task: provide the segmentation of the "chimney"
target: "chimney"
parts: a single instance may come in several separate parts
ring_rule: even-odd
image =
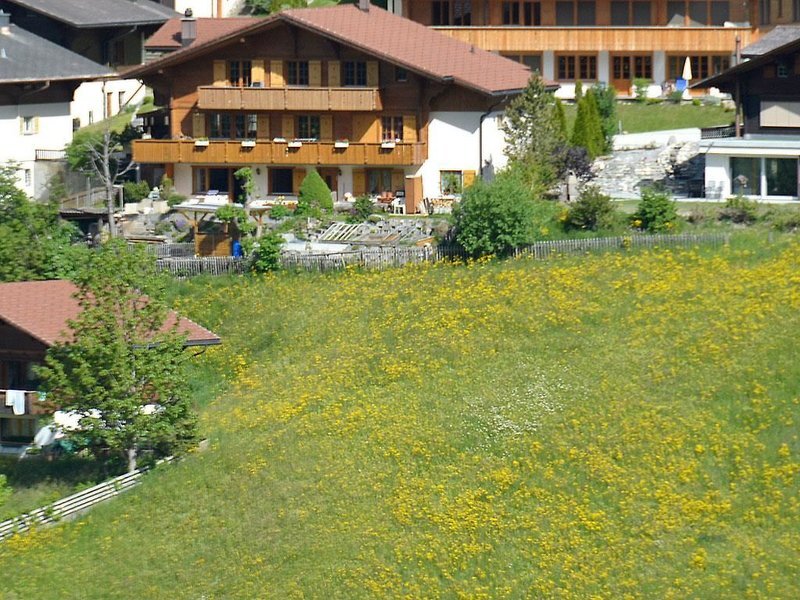
[[[5,34],[9,34],[10,18],[10,14],[0,9],[0,33]]]
[[[181,31],[180,38],[182,47],[188,46],[196,40],[197,34],[197,23],[191,8],[187,8],[185,12],[184,16],[181,20]]]
[[[359,0],[358,3],[358,7],[361,11],[365,12],[369,12],[370,1],[368,0]]]

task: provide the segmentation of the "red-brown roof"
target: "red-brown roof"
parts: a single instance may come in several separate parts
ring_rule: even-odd
[[[75,297],[77,288],[72,282],[64,280],[49,280],[6,283],[0,284],[0,319],[6,322],[48,346],[60,341],[67,341],[70,337],[68,321],[76,318],[80,312],[80,307]],[[164,329],[168,329],[179,319],[178,332],[187,335],[186,346],[213,345],[221,343],[220,338],[208,330],[188,319],[179,316],[170,310]]]
[[[255,21],[255,17],[232,17],[228,18],[196,18],[196,40],[189,45],[196,45],[206,43],[226,34],[253,24]],[[169,20],[150,37],[145,43],[145,48],[150,50],[159,49],[165,49],[176,50],[182,48],[181,35],[181,18],[175,18]]]
[[[281,22],[286,22],[313,32],[438,81],[454,83],[489,95],[498,95],[520,91],[526,87],[531,74],[528,68],[521,64],[444,35],[437,31],[374,6],[364,12],[354,5],[338,5],[329,7],[285,10],[264,19],[259,19],[203,42],[197,42],[133,70],[127,75],[137,77],[157,72],[163,68],[213,50],[243,36],[257,34]],[[546,85],[556,87],[555,83],[546,81]]]

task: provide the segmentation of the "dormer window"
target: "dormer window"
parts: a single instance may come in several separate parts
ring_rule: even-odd
[[[345,61],[343,64],[343,86],[367,86],[367,66],[365,61]]]
[[[289,61],[286,63],[287,69],[287,84],[291,86],[309,86],[309,61]]]

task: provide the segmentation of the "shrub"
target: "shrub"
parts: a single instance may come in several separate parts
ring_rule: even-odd
[[[150,191],[149,184],[145,181],[138,182],[128,181],[123,184],[123,201],[126,203],[138,202],[147,197]]]
[[[365,195],[361,195],[355,199],[351,215],[348,221],[355,223],[360,223],[368,220],[375,210],[375,206],[369,196]]]
[[[728,198],[724,207],[719,212],[719,219],[723,221],[728,221],[739,224],[751,224],[757,221],[758,217],[758,206],[756,202],[748,199],[741,195]]]
[[[292,211],[285,205],[280,204],[271,207],[269,212],[269,216],[274,219],[279,219],[287,217],[292,215]]]
[[[554,223],[557,206],[553,203],[534,199],[520,174],[513,170],[501,172],[490,184],[479,179],[463,193],[461,202],[453,208],[457,241],[472,256],[495,254],[500,255],[508,254],[516,247],[530,242],[547,233],[549,227]]]
[[[775,207],[770,212],[769,217],[769,221],[773,229],[783,232],[791,232],[800,230],[800,210],[795,207]]]
[[[6,484],[6,476],[0,473],[0,506],[2,506],[10,495],[12,490]]]
[[[569,208],[564,224],[567,229],[586,230],[596,231],[600,229],[606,229],[613,226],[615,210],[609,196],[604,194],[595,186],[587,186],[580,195],[580,199]]]
[[[284,240],[282,237],[275,233],[268,233],[260,238],[253,246],[250,270],[256,273],[264,273],[279,270],[281,267],[280,254],[280,247]]]
[[[633,81],[634,93],[637,101],[643,103],[646,101],[648,93],[648,89],[651,83],[650,79],[644,78],[635,78]]]
[[[641,200],[636,211],[631,217],[631,222],[633,226],[652,233],[666,232],[675,229],[677,222],[677,211],[675,203],[666,191],[648,188],[641,191]]]
[[[316,170],[310,170],[304,179],[300,187],[296,214],[300,215],[315,216],[319,216],[322,210],[329,211],[333,209],[333,204],[330,190],[322,178]]]
[[[161,181],[160,191],[161,199],[166,201],[169,207],[171,208],[186,200],[186,196],[177,193],[174,187],[173,181],[168,176],[164,176]]]

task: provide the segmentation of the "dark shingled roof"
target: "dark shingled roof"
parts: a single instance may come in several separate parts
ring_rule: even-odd
[[[800,39],[800,25],[780,25],[764,35],[757,41],[749,45],[742,49],[741,53],[743,57],[753,57],[762,55]]]
[[[175,11],[151,0],[5,0],[9,3],[26,8],[77,28],[88,28],[114,26],[126,26],[154,24],[160,24],[177,15]]]
[[[87,80],[101,78],[115,74],[112,70],[34,34],[15,25],[0,30],[0,83],[32,82],[62,80]]]
[[[0,319],[38,340],[47,346],[70,340],[72,336],[68,323],[80,314],[81,308],[75,296],[77,288],[73,283],[65,280],[51,280],[4,283],[0,284]],[[180,317],[173,311],[169,311],[163,330],[167,332],[178,321],[178,332],[187,336],[186,346],[216,345],[221,343],[220,337],[187,318]]]
[[[454,39],[427,27],[373,6],[366,12],[353,5],[339,5],[329,7],[285,10],[207,41],[193,44],[128,72],[127,76],[139,78],[171,65],[176,65],[242,37],[261,33],[281,22],[300,27],[434,80],[452,83],[490,95],[499,95],[518,92],[526,87],[531,74],[528,68],[521,64]],[[547,86],[556,87],[555,83],[545,82]]]

